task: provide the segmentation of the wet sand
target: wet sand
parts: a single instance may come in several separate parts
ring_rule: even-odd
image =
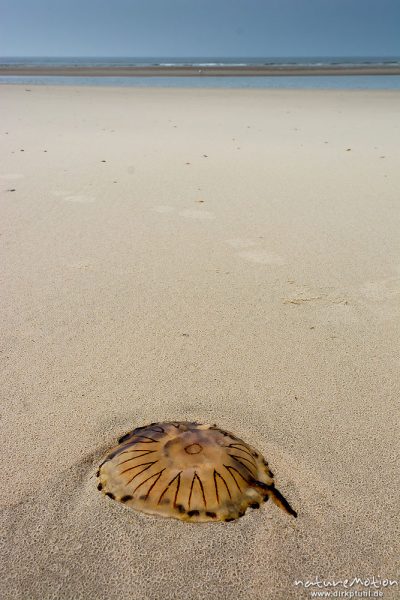
[[[311,597],[298,580],[372,578],[396,579],[398,565],[399,455],[398,421],[400,328],[399,92],[391,91],[240,90],[140,89],[1,86],[0,184],[1,250],[1,450],[4,480],[0,489],[2,534],[0,594],[2,600],[121,600],[203,600],[288,600]],[[140,514],[97,491],[95,474],[102,457],[121,435],[134,427],[161,420],[190,420],[217,424],[255,446],[268,460],[278,488],[298,513],[296,520],[270,502],[231,523],[192,524]],[[395,599],[399,587],[385,588],[385,600]]]

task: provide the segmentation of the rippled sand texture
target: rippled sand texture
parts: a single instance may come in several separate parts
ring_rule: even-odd
[[[398,553],[398,421],[400,330],[399,96],[398,92],[72,88],[12,86],[0,88],[2,119],[0,131],[1,375],[2,534],[0,593],[2,600],[177,600],[289,600],[310,597],[294,580],[382,576],[395,578]],[[95,470],[105,452],[126,432],[150,422],[175,421],[212,422],[254,445],[267,458],[278,488],[299,514],[294,520],[271,502],[233,522],[194,524],[148,516],[98,493]],[[385,590],[385,599],[395,598],[396,591]]]

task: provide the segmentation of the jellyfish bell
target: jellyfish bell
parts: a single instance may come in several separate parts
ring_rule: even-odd
[[[163,422],[137,428],[120,438],[117,446],[111,449],[105,457],[97,472],[99,490],[112,499],[119,501],[141,512],[193,522],[230,521],[244,515],[248,507],[256,508],[270,498],[281,508],[293,516],[298,515],[274,485],[273,475],[262,455],[244,441],[214,425],[206,425],[190,422]]]

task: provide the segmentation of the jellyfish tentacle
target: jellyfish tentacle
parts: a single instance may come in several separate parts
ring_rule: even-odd
[[[253,487],[260,488],[266,492],[271,498],[275,504],[281,508],[294,517],[297,518],[297,512],[291,507],[289,503],[285,498],[273,484],[271,485],[266,484],[255,479],[252,483]]]

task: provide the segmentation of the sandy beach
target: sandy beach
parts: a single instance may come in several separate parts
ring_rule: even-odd
[[[208,600],[286,600],[310,598],[318,580],[389,579],[398,583],[382,588],[385,600],[399,598],[399,457],[400,251],[399,91],[150,89],[0,86],[2,121],[0,130],[1,358],[1,450],[4,472],[0,491],[2,536],[0,594],[1,600]],[[193,524],[141,514],[98,493],[95,474],[104,453],[126,432],[140,425],[167,420],[215,423],[255,446],[268,460],[278,487],[299,515],[296,520],[270,502],[230,523]],[[376,591],[365,583],[350,589]]]

